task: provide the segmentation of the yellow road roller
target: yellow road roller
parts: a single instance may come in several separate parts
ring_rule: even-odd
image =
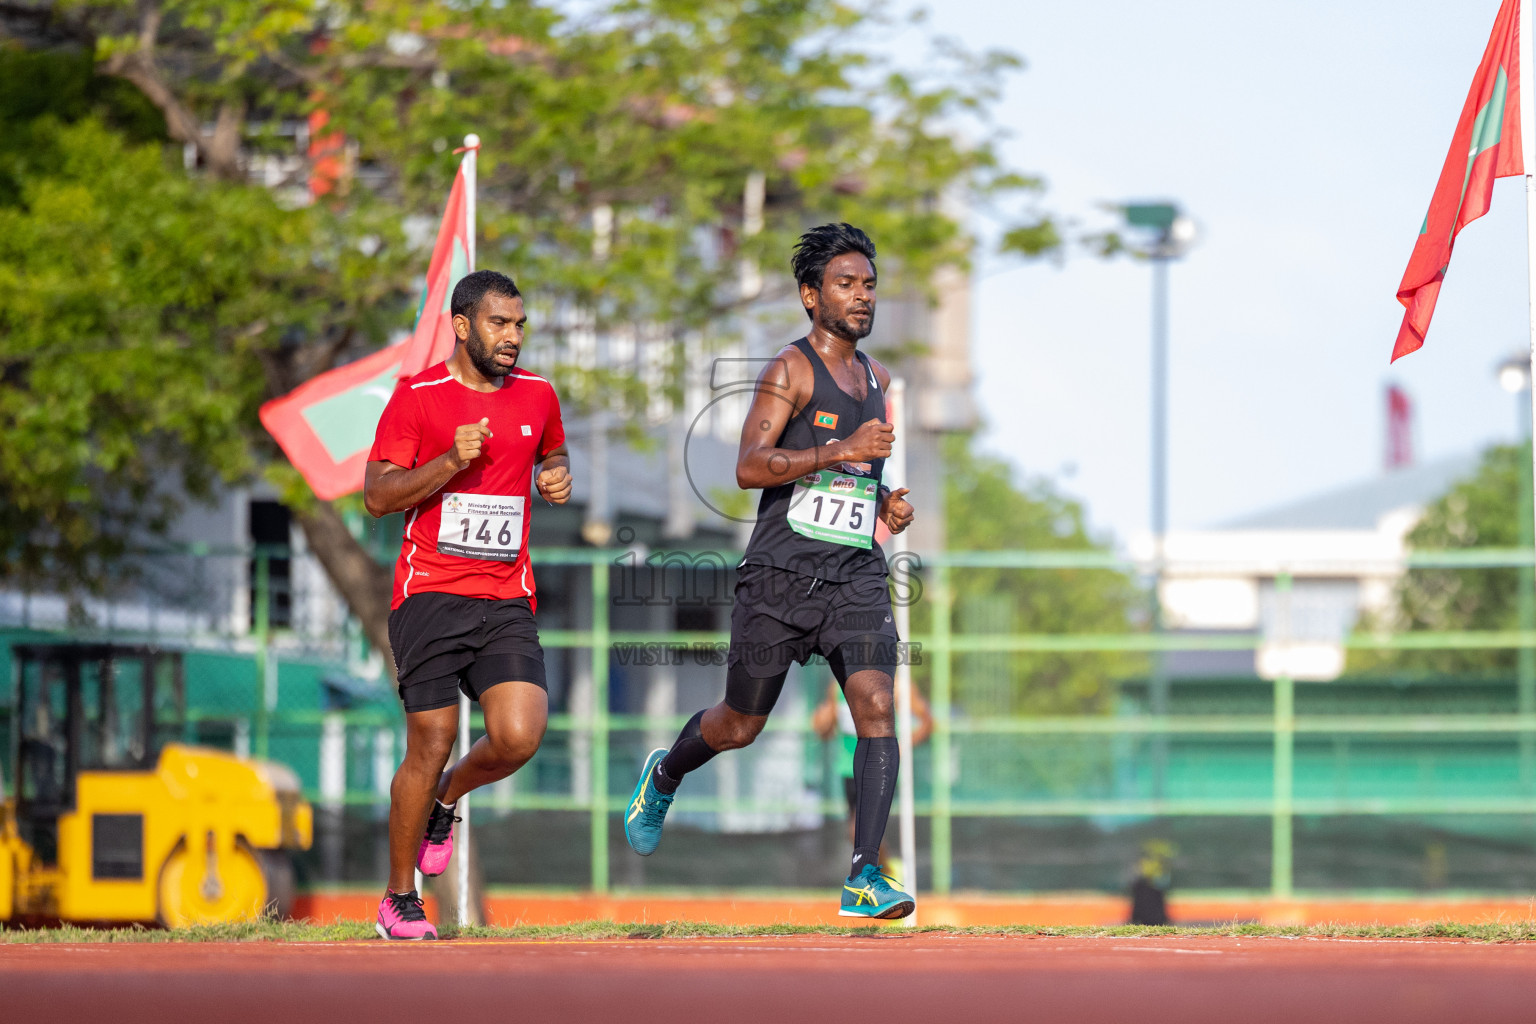
[[[144,646],[97,644],[25,644],[13,646],[11,787],[0,810],[0,920],[14,923],[75,922],[157,922],[169,927],[253,919],[266,914],[286,915],[293,893],[292,851],[307,849],[312,841],[312,810],[288,767],[181,743],[185,721],[184,674],[179,652]]]

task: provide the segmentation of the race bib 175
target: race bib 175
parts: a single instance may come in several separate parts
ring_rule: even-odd
[[[804,477],[795,485],[787,518],[792,529],[806,537],[852,547],[871,548],[878,503],[878,481],[871,478],[817,471]]]

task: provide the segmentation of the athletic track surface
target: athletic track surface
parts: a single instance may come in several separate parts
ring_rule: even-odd
[[[105,1024],[194,1021],[245,1024],[503,1021],[698,1022],[973,1022],[986,1021],[1296,1024],[1327,1021],[1455,1024],[1536,1021],[1536,944],[1491,945],[1442,940],[952,937],[881,933],[869,936],[619,941],[446,941],[438,943],[0,945],[0,1019],[18,1024],[58,1020]]]

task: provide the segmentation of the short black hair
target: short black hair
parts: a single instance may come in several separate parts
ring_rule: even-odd
[[[873,267],[876,259],[876,248],[872,241],[863,231],[845,222],[834,224],[825,224],[811,229],[803,234],[794,247],[791,263],[798,284],[811,286],[819,292],[828,263],[838,256],[855,251],[868,258]]]
[[[459,280],[453,290],[450,307],[452,316],[464,315],[472,320],[480,302],[488,294],[495,294],[509,298],[520,297],[520,292],[512,279],[503,273],[491,270],[480,270],[469,273]]]

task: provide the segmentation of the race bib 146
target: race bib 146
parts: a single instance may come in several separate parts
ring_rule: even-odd
[[[818,471],[806,476],[796,483],[787,517],[790,527],[803,536],[836,544],[871,549],[878,505],[878,481],[869,478]]]
[[[516,561],[522,537],[525,498],[450,492],[444,494],[437,548],[440,553],[465,558],[505,561]]]

